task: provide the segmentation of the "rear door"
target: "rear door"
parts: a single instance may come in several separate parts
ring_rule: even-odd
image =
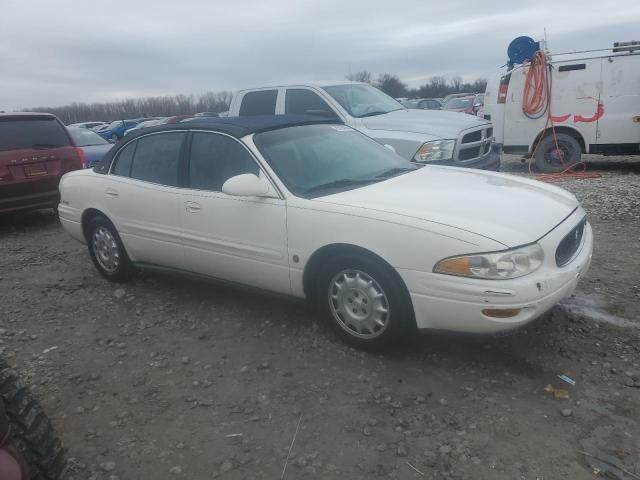
[[[183,131],[170,131],[145,135],[127,144],[117,153],[101,192],[106,212],[114,223],[132,260],[139,263],[146,263],[176,268],[184,268],[184,252],[180,236],[180,216],[179,211],[182,195],[180,186],[179,169],[183,147],[187,134]]]
[[[598,120],[598,138],[597,143],[601,145],[616,144],[636,144],[635,153],[640,142],[640,55],[622,54],[624,55],[614,55],[602,60],[602,91],[601,95],[602,115]]]
[[[82,163],[67,131],[58,119],[50,115],[1,115],[0,120],[0,187],[0,200],[29,195],[50,195],[57,192],[60,178],[66,172],[82,168]]]

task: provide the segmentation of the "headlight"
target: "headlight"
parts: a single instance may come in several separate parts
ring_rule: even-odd
[[[508,279],[520,277],[533,272],[541,266],[543,259],[543,250],[537,243],[511,250],[489,253],[452,257],[440,261],[434,268],[434,272],[452,275],[485,279]]]
[[[438,140],[424,143],[416,153],[413,159],[417,162],[427,162],[444,160],[448,160],[452,159],[456,141],[454,140]]]

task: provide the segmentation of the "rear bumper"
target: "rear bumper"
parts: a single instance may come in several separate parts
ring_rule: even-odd
[[[0,198],[0,213],[32,210],[44,208],[55,208],[58,204],[60,198],[58,190],[53,190],[6,198]]]
[[[441,161],[429,162],[428,165],[455,166],[455,167],[472,168],[494,171],[500,171],[501,159],[495,148],[493,148],[490,153],[471,162],[462,163],[454,161]]]

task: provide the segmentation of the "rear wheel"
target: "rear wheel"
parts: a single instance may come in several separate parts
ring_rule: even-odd
[[[547,133],[541,141],[539,142],[535,156],[535,164],[538,169],[545,173],[557,173],[563,171],[581,160],[582,149],[577,139],[571,135],[564,133],[559,133],[555,136],[551,133]]]
[[[8,423],[8,443],[3,445],[6,449],[0,451],[22,461],[17,463],[26,463],[27,478],[31,480],[61,480],[65,478],[66,472],[66,463],[62,445],[40,404],[33,396],[29,389],[20,381],[16,372],[0,361],[0,429]],[[12,460],[5,455],[2,460],[7,465]]]
[[[90,255],[94,264],[100,273],[106,278],[111,281],[122,281],[128,279],[133,272],[133,267],[115,227],[107,218],[101,215],[97,215],[90,220],[88,225],[87,232],[88,247]]]
[[[396,276],[388,267],[365,255],[355,254],[338,255],[328,261],[321,270],[317,279],[316,300],[323,313],[340,337],[352,346],[365,349],[378,349],[387,345],[409,326],[409,304]]]

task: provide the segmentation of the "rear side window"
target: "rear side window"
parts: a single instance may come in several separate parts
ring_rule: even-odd
[[[335,118],[336,115],[326,102],[318,95],[314,92],[306,89],[289,89],[286,91],[285,102],[285,113],[290,114],[300,114],[315,115],[325,117]]]
[[[15,117],[0,118],[0,151],[5,151],[21,149],[46,149],[67,146],[71,145],[69,137],[61,124],[55,118],[49,117],[29,117],[25,118]]]
[[[137,145],[133,159],[133,163],[131,169],[131,178],[169,186],[178,186],[178,167],[182,146],[186,133],[184,132],[170,132],[143,137],[137,140]]]
[[[235,140],[218,134],[194,132],[192,136],[189,166],[189,176],[190,188],[201,190],[216,191],[221,191],[225,181],[234,176],[249,173],[258,175],[259,167],[246,149]]]
[[[278,90],[264,90],[260,91],[249,92],[244,95],[240,108],[239,115],[242,116],[269,115],[274,115],[275,113]]]
[[[134,153],[137,142],[131,142],[122,149],[118,154],[117,158],[116,158],[114,167],[112,169],[113,174],[127,177],[131,175],[131,167]]]

